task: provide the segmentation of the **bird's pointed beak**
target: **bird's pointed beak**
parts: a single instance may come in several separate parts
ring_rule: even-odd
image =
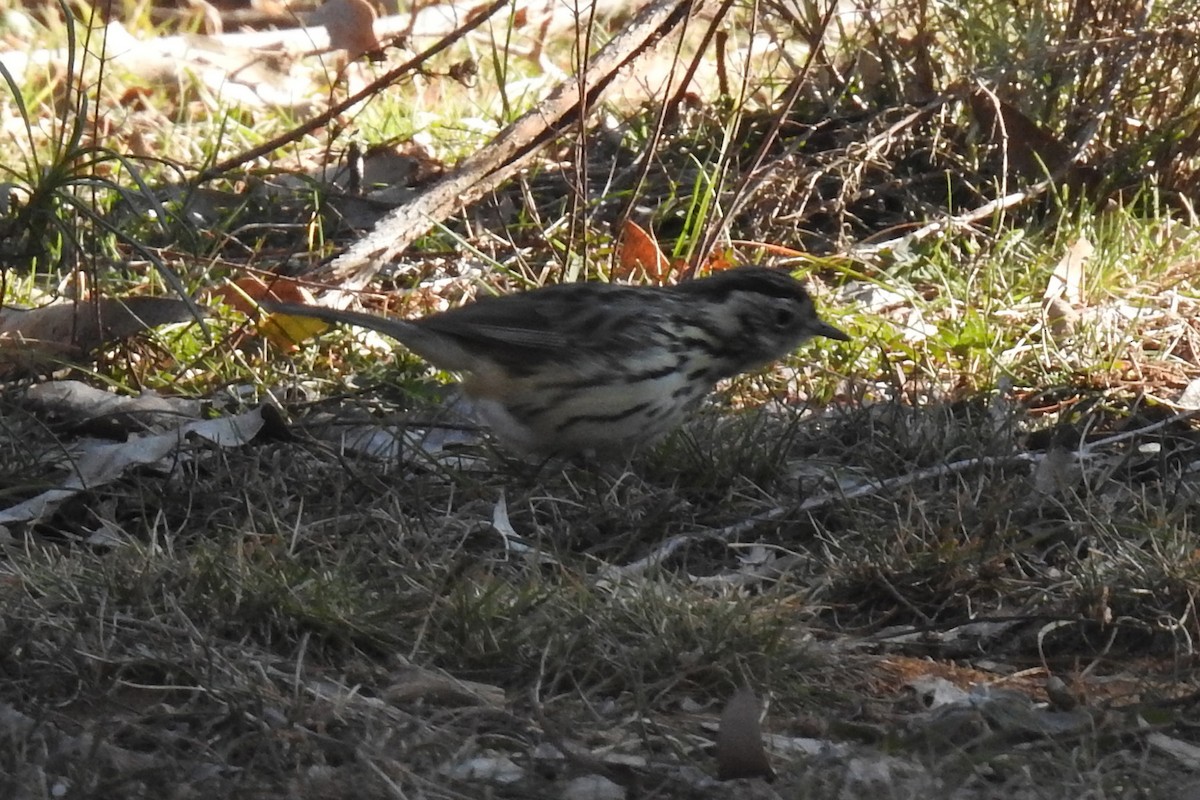
[[[812,330],[813,335],[820,336],[841,341],[850,341],[850,336],[839,329],[819,319],[815,321]]]

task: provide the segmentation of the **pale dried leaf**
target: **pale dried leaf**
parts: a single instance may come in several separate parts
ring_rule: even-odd
[[[41,383],[30,387],[25,394],[25,402],[40,413],[50,414],[78,425],[102,419],[129,429],[176,427],[181,420],[200,417],[202,403],[196,400],[163,397],[150,390],[132,398],[88,385],[80,381],[63,380]]]
[[[1075,486],[1081,476],[1081,471],[1078,467],[1076,455],[1066,448],[1055,446],[1050,448],[1038,462],[1033,475],[1033,487],[1039,494],[1050,496],[1058,494]]]
[[[84,539],[84,543],[90,546],[113,547],[123,546],[129,542],[129,535],[114,522],[107,520],[102,520]]]
[[[1200,378],[1191,381],[1185,388],[1176,402],[1176,405],[1187,410],[1193,410],[1200,409]]]
[[[470,758],[451,767],[444,768],[443,772],[455,780],[484,782],[502,785],[513,784],[525,778],[526,772],[511,759],[502,756],[484,757]]]
[[[345,50],[350,60],[354,60],[365,54],[381,50],[382,46],[374,30],[376,12],[367,0],[328,0],[322,6],[309,16],[309,24],[323,24],[328,32],[330,48]]]
[[[34,309],[0,308],[0,351],[29,342],[35,342],[63,349],[89,352],[119,339],[162,324],[185,321],[192,318],[191,310],[185,301],[174,298],[151,297],[103,298],[87,303],[59,303]]]
[[[486,706],[499,709],[505,706],[505,693],[500,687],[459,678],[416,667],[409,667],[400,671],[393,682],[383,693],[384,700],[392,704],[422,702],[447,707],[463,707]]]
[[[1045,322],[1055,341],[1059,341],[1074,334],[1081,315],[1070,304],[1060,297],[1056,297],[1044,302],[1043,307]]]
[[[183,428],[183,433],[197,436],[221,447],[233,447],[248,443],[262,428],[265,422],[262,412],[257,410],[237,415],[193,422]]]
[[[1058,676],[1052,675],[1045,681],[1045,690],[1051,705],[1052,709],[1060,711],[1071,711],[1080,705],[1082,699]]]
[[[264,424],[262,412],[257,409],[237,416],[191,422],[166,433],[134,438],[122,443],[85,442],[70,466],[72,470],[59,488],[50,490],[0,512],[0,524],[35,521],[52,512],[58,505],[81,491],[98,487],[116,480],[132,467],[154,463],[173,454],[191,433],[225,447],[242,445],[254,437]]]
[[[764,746],[760,723],[760,705],[753,691],[748,688],[741,688],[731,697],[721,715],[717,741],[716,756],[719,780],[728,780],[759,777],[770,779],[774,777]]]
[[[560,797],[564,800],[621,800],[626,797],[626,789],[601,775],[586,775],[574,778],[563,788]]]
[[[1046,300],[1058,297],[1073,305],[1083,305],[1085,266],[1096,250],[1087,238],[1081,237],[1068,247],[1067,251],[1055,268],[1048,283],[1044,296]]]
[[[1187,769],[1193,771],[1200,770],[1200,748],[1196,745],[1161,733],[1153,732],[1147,735],[1147,743],[1156,749],[1171,756]]]
[[[915,692],[921,706],[928,709],[934,709],[949,705],[963,704],[967,698],[967,693],[946,679],[939,676],[930,675],[916,678],[908,682],[908,686]]]
[[[1066,337],[1074,333],[1079,317],[1078,309],[1084,305],[1084,288],[1085,266],[1094,253],[1094,247],[1087,238],[1080,237],[1069,246],[1066,252],[1053,271],[1043,295],[1042,305],[1045,323],[1056,340]]]

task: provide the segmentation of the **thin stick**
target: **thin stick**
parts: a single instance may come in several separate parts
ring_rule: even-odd
[[[696,540],[716,540],[728,543],[766,524],[773,523],[793,514],[811,512],[841,502],[896,490],[923,481],[962,473],[980,467],[1002,468],[1023,465],[1036,465],[1046,458],[1047,453],[1019,453],[1007,456],[987,456],[965,459],[919,470],[889,479],[865,483],[851,490],[824,494],[805,501],[794,507],[776,507],[747,520],[713,531],[698,531],[676,535],[664,541],[649,554],[638,560],[622,566],[611,566],[602,572],[604,578],[619,578],[640,575],[660,563],[686,544]],[[1180,413],[1146,426],[1116,434],[1081,446],[1075,454],[1077,461],[1090,457],[1099,450],[1200,416],[1200,409]]]

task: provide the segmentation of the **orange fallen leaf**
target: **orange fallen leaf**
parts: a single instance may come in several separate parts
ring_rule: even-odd
[[[617,249],[617,268],[613,277],[625,279],[644,273],[655,285],[664,285],[672,271],[672,264],[663,253],[652,235],[636,223],[626,219],[622,227],[622,237]]]

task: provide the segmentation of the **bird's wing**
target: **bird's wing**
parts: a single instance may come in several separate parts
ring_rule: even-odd
[[[630,289],[602,284],[575,284],[544,288],[533,292],[483,299],[468,305],[416,321],[420,327],[455,339],[462,347],[492,358],[505,365],[518,366],[532,359],[540,361],[551,360],[566,366],[588,354],[629,347],[641,338],[647,324],[645,316],[625,313]]]

